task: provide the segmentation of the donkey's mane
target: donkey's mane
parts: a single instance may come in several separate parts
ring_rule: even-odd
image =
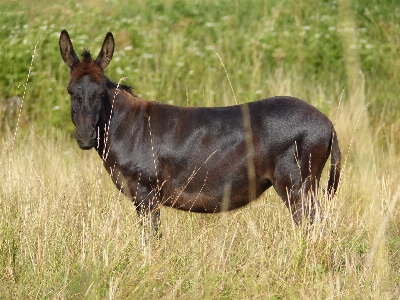
[[[91,54],[89,50],[85,48],[84,48],[81,54],[82,60],[85,62],[89,62],[93,61],[92,55]]]
[[[131,86],[122,84],[117,84],[113,82],[106,77],[108,79],[107,86],[113,88],[117,88],[121,90],[123,90],[136,97],[137,95],[132,92],[133,88]]]
[[[104,71],[97,65],[90,52],[88,49],[83,49],[81,54],[82,60],[78,64],[73,70],[71,74],[72,76],[72,80],[77,81],[86,75],[90,75],[91,79],[95,81],[100,83],[104,83],[108,86],[113,88],[117,88],[124,90],[133,95],[136,96],[132,91],[132,87],[127,85],[119,84],[118,85],[110,80],[104,75]]]

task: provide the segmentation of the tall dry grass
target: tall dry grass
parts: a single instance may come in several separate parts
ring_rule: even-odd
[[[112,1],[100,8],[94,0],[81,5],[75,1],[57,2],[40,10],[39,1],[6,1],[2,4],[3,31],[2,78],[4,98],[19,95],[33,46],[39,40],[38,57],[19,124],[24,130],[2,132],[0,140],[0,299],[334,299],[397,299],[400,295],[400,260],[399,175],[398,122],[392,108],[397,106],[393,98],[398,61],[396,57],[398,11],[379,3],[373,9],[360,0],[356,7],[359,11],[371,11],[365,15],[358,11],[356,24],[360,24],[360,43],[366,82],[357,80],[361,92],[347,93],[342,75],[342,47],[336,37],[340,31],[336,23],[336,6],[335,2],[313,3],[297,1],[221,2],[166,1],[150,7],[150,1],[139,1],[133,11],[129,2]],[[338,195],[330,203],[320,193],[323,218],[308,236],[305,229],[294,226],[289,213],[273,189],[268,190],[259,200],[244,208],[230,213],[203,215],[162,208],[162,241],[150,240],[143,243],[143,234],[134,206],[115,189],[95,152],[82,152],[65,132],[73,128],[68,116],[67,71],[60,58],[57,46],[58,33],[67,23],[77,49],[90,46],[95,54],[107,30],[113,30],[117,40],[117,51],[108,72],[115,81],[117,75],[126,76],[144,97],[173,103],[208,106],[234,104],[233,90],[239,103],[272,95],[292,95],[303,99],[328,113],[336,128],[343,155],[343,173]],[[350,100],[357,104],[358,96],[363,104],[373,103],[374,129],[364,127],[369,124],[363,105],[355,107],[344,104]],[[326,187],[328,173],[324,171],[321,189]],[[63,128],[62,132],[50,129],[53,125]],[[113,28],[106,21],[111,16]],[[381,112],[382,127],[377,121]],[[227,15],[220,15],[223,6]]]
[[[394,150],[381,150],[377,147],[369,155],[373,164],[373,172],[357,154],[358,141],[363,136],[356,123],[345,123],[350,112],[333,106],[329,114],[338,131],[343,155],[343,174],[338,195],[331,201],[327,201],[320,190],[323,218],[308,235],[304,228],[294,226],[288,211],[273,189],[268,190],[260,199],[247,207],[230,213],[203,215],[162,208],[162,239],[143,242],[139,220],[133,205],[116,190],[101,164],[101,160],[94,151],[86,152],[79,150],[75,143],[62,133],[54,130],[38,136],[34,129],[18,136],[12,149],[13,133],[2,135],[0,167],[0,253],[1,275],[0,298],[146,299],[327,299],[396,298],[400,295],[399,212],[399,176],[396,168],[400,159]],[[295,94],[310,93],[310,87],[298,88],[299,76],[281,72],[267,80],[267,88],[277,94]],[[318,106],[318,101],[326,102],[329,97],[322,87],[316,87],[311,103]],[[320,189],[326,188],[327,174],[325,169]]]

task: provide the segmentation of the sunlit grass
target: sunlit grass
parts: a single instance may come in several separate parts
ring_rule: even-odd
[[[37,55],[28,84],[16,140],[13,141],[18,110],[1,109],[2,131],[0,146],[0,298],[151,299],[255,299],[397,298],[400,292],[400,231],[398,193],[399,177],[397,87],[398,54],[396,50],[399,10],[384,6],[365,7],[358,3],[354,7],[359,26],[359,49],[365,82],[365,97],[371,122],[371,140],[374,150],[360,149],[359,142],[364,137],[359,124],[351,116],[363,112],[354,112],[344,105],[348,99],[336,19],[336,8],[333,1],[320,3],[269,1],[247,2],[202,1],[196,4],[186,1],[137,1],[134,6],[116,1],[63,2],[37,6],[33,1],[5,1],[0,4],[1,29],[0,66],[0,101],[22,94],[34,47],[38,41]],[[306,229],[293,226],[289,213],[273,189],[268,190],[259,200],[240,210],[225,214],[203,215],[162,208],[162,241],[150,240],[144,244],[138,218],[132,203],[118,192],[104,171],[97,153],[80,151],[70,136],[73,128],[69,113],[69,99],[66,90],[69,74],[59,54],[58,41],[60,31],[65,28],[69,31],[77,52],[86,46],[96,55],[106,32],[113,31],[116,41],[116,53],[106,73],[115,82],[124,77],[143,98],[179,105],[218,106],[235,104],[234,93],[239,103],[274,95],[291,95],[304,99],[328,115],[336,127],[343,156],[343,175],[338,196],[329,202],[320,194],[324,218],[307,238]],[[325,170],[320,189],[326,189],[327,175]]]
[[[399,265],[398,210],[398,174],[394,166],[400,161],[397,155],[386,156],[384,152],[374,153],[377,170],[373,175],[363,173],[363,162],[352,156],[354,145],[342,149],[345,164],[339,194],[330,202],[320,193],[323,218],[308,235],[305,229],[294,226],[286,208],[273,189],[268,190],[260,199],[247,207],[230,213],[203,215],[162,208],[162,237],[160,241],[150,239],[144,245],[138,217],[132,203],[117,191],[101,165],[101,160],[95,152],[80,151],[74,141],[58,131],[48,131],[45,138],[35,134],[34,129],[18,138],[13,151],[6,147],[12,138],[11,133],[3,137],[0,175],[3,181],[1,188],[0,224],[1,236],[0,252],[2,269],[0,295],[6,298],[48,297],[70,298],[155,299],[278,298],[309,299],[339,297],[347,298],[392,297],[398,294]],[[326,188],[327,175],[324,171],[321,188]],[[346,130],[350,136],[355,128],[352,126]],[[344,132],[337,123],[338,132]],[[279,84],[285,86],[284,77]],[[370,211],[378,206],[379,211]]]

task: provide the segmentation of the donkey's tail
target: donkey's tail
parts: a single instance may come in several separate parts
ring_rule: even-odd
[[[327,189],[328,195],[331,199],[334,196],[338,188],[340,178],[341,166],[341,153],[338,142],[337,135],[334,129],[333,129],[332,133],[331,150],[331,163],[329,177],[328,185]]]

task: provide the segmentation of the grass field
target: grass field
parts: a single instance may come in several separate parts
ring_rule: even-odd
[[[223,1],[154,1],[140,0],[133,2],[92,0],[84,3],[72,1],[5,1],[0,3],[0,104],[1,130],[0,151],[0,299],[337,299],[398,299],[400,295],[400,177],[397,167],[400,163],[399,144],[400,114],[398,96],[400,10],[396,1],[352,1],[355,30],[341,25],[336,1]],[[114,32],[117,49],[106,74],[115,81],[127,76],[124,83],[131,84],[143,98],[181,105],[211,106],[235,104],[233,92],[240,103],[275,95],[292,95],[306,100],[328,115],[336,127],[343,156],[343,175],[338,195],[330,203],[321,195],[324,218],[307,237],[305,229],[294,226],[286,208],[273,189],[268,190],[260,199],[247,207],[230,213],[203,215],[162,208],[162,240],[143,243],[143,234],[134,206],[115,189],[95,151],[81,152],[72,137],[73,126],[69,116],[68,71],[59,54],[58,41],[60,30],[68,29],[76,49],[87,47],[96,55],[107,30]],[[354,44],[348,44],[359,60],[357,88],[350,87],[348,56],[343,32],[356,32]],[[324,171],[321,189],[326,187],[328,174]],[[26,81],[34,52],[32,69]]]

